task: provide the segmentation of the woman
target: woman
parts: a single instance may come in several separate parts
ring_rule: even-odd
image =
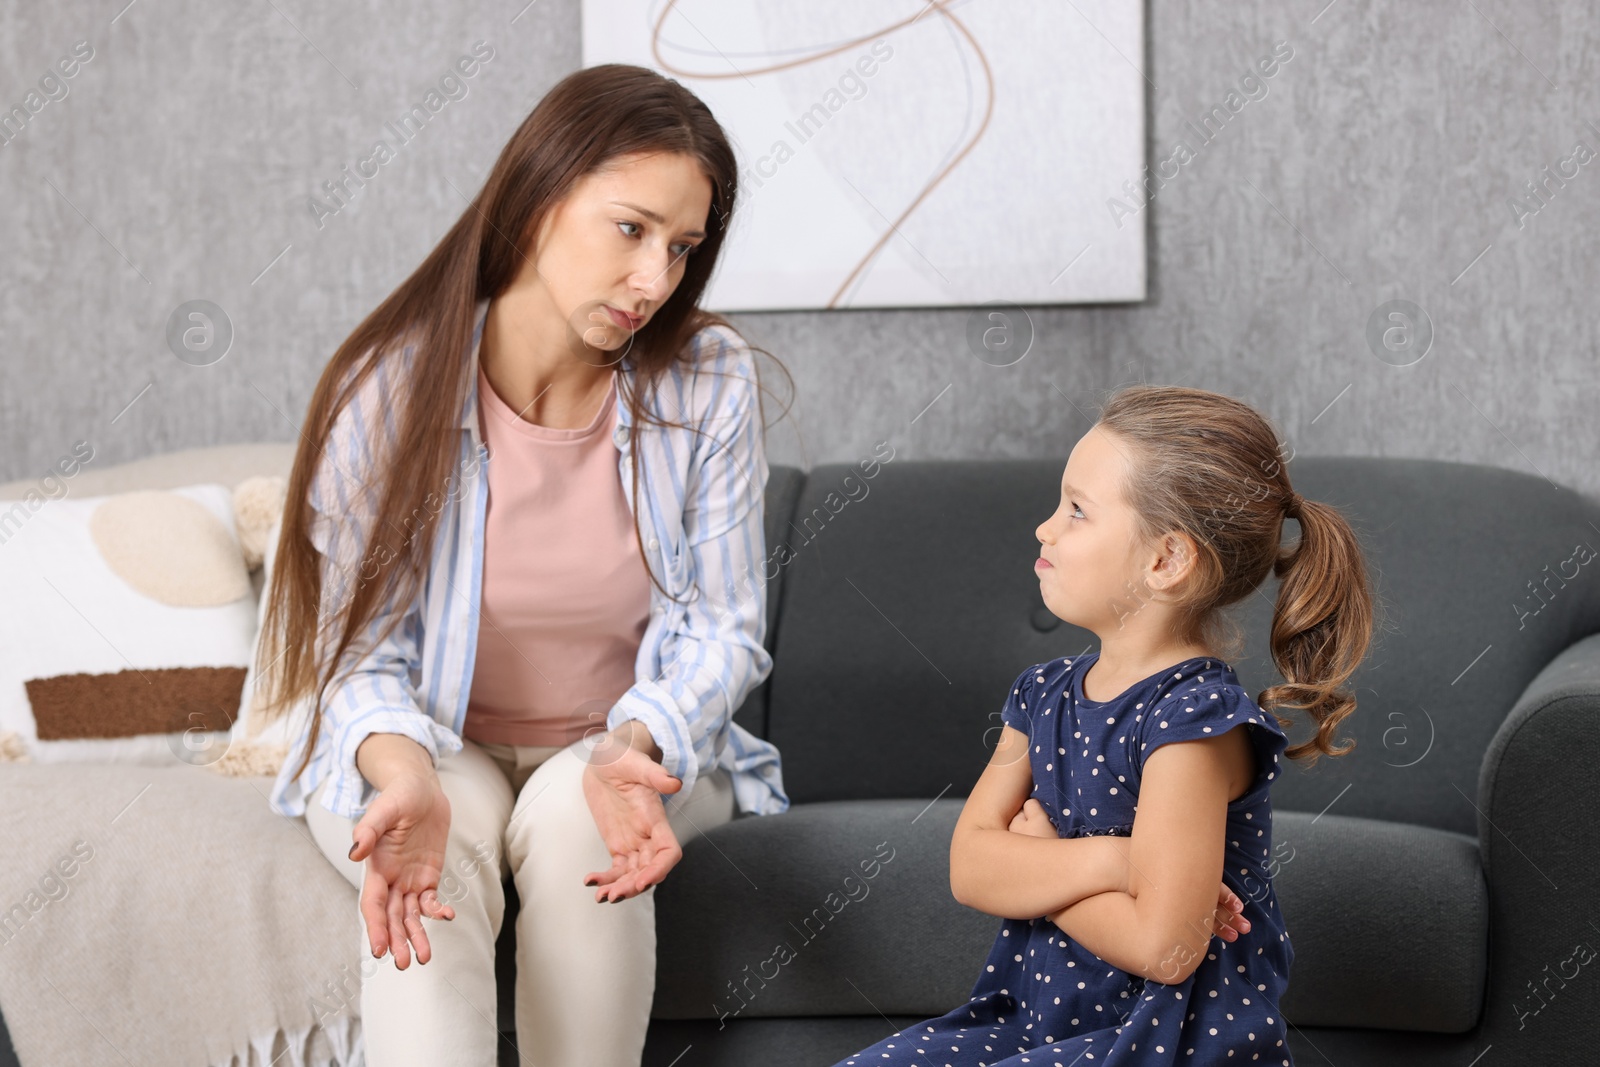
[[[697,308],[728,229],[736,192],[735,155],[707,107],[679,84],[640,67],[606,64],[569,75],[542,100],[507,144],[481,192],[424,263],[341,344],[316,387],[293,470],[259,653],[272,706],[301,711],[305,723],[271,793],[275,811],[305,818],[319,847],[359,891],[365,964],[360,1006],[369,1064],[496,1064],[494,945],[504,914],[503,876],[518,886],[516,1023],[521,1056],[544,1067],[639,1063],[655,985],[654,888],[680,859],[682,842],[743,812],[786,811],[778,751],[730,720],[772,665],[764,646],[763,491],[768,477],[754,355],[724,319]]]

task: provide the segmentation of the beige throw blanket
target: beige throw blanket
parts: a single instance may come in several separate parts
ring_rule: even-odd
[[[205,768],[0,763],[0,1008],[23,1067],[94,1063],[167,1067],[363,1067],[357,893],[317,850],[302,819],[285,819],[267,806],[270,777],[227,777]]]

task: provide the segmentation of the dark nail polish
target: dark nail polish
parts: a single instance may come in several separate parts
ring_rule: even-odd
[[[352,844],[351,848],[347,854],[348,858],[353,859],[353,854],[357,847],[357,844]]]

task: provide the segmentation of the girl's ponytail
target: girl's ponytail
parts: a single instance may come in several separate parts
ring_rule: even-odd
[[[1290,489],[1284,515],[1298,520],[1302,534],[1295,545],[1280,552],[1273,571],[1281,580],[1275,605],[1270,638],[1271,657],[1287,682],[1264,689],[1257,702],[1268,711],[1282,706],[1304,710],[1318,724],[1315,735],[1285,750],[1290,759],[1306,758],[1312,767],[1321,755],[1341,756],[1354,748],[1353,740],[1335,748],[1335,733],[1340,722],[1356,708],[1353,694],[1342,688],[1363,660],[1373,629],[1373,606],[1363,556],[1353,530],[1338,510],[1327,504],[1304,499]]]
[[[1365,657],[1374,627],[1374,604],[1359,543],[1350,525],[1333,505],[1299,498],[1287,480],[1285,448],[1268,422],[1248,404],[1223,394],[1183,387],[1138,385],[1118,390],[1105,406],[1097,423],[1123,445],[1131,467],[1121,490],[1136,515],[1136,535],[1150,545],[1174,530],[1188,534],[1198,551],[1193,572],[1174,604],[1181,640],[1234,660],[1243,650],[1245,635],[1227,608],[1247,598],[1273,573],[1282,579],[1271,624],[1270,654],[1287,683],[1265,688],[1255,699],[1265,712],[1280,707],[1304,709],[1317,726],[1314,737],[1286,749],[1287,757],[1314,765],[1319,755],[1344,755],[1354,743],[1336,749],[1334,736],[1340,722],[1355,710],[1354,694],[1342,688]],[[1300,540],[1287,549],[1281,547],[1286,519],[1299,520]],[[1277,715],[1285,729],[1293,723]]]

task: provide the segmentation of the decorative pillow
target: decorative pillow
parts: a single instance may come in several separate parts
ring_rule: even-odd
[[[220,756],[235,720],[256,632],[258,605],[235,531],[232,491],[221,484],[48,501],[36,510],[0,502],[0,652],[0,737],[15,734],[0,746],[0,757],[48,762],[185,763],[204,765]]]

